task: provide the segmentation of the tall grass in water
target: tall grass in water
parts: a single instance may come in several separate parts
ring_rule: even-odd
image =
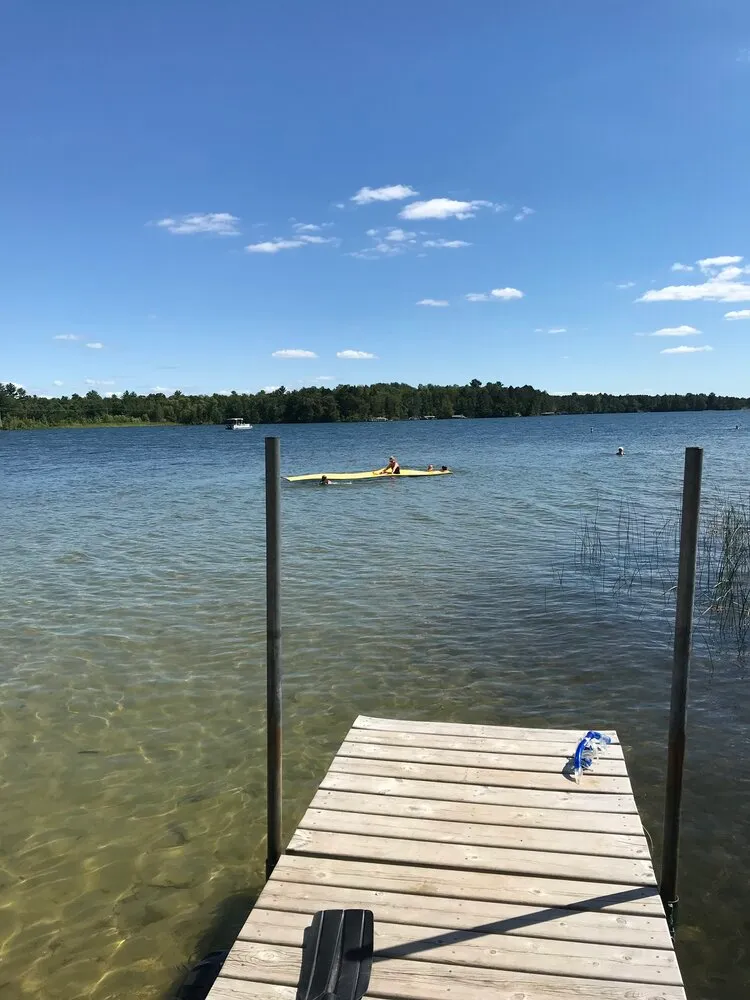
[[[679,508],[658,523],[648,519],[634,503],[622,502],[615,518],[603,525],[599,507],[592,515],[584,515],[576,534],[572,568],[586,578],[597,595],[606,595],[616,600],[653,598],[657,594],[673,606],[677,582],[680,518]],[[750,641],[750,498],[707,496],[702,503],[697,572],[695,628],[710,648],[734,647],[739,658],[744,660]],[[565,576],[558,566],[556,573],[561,586]]]
[[[721,636],[734,641],[740,654],[745,652],[750,631],[750,501],[725,499],[705,517],[700,539],[697,588],[708,616]]]

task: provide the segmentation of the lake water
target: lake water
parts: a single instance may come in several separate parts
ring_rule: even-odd
[[[331,487],[284,485],[285,829],[290,834],[347,729],[357,713],[466,722],[619,729],[644,820],[659,852],[673,613],[663,585],[614,587],[576,565],[582,521],[595,516],[606,539],[627,506],[645,533],[678,513],[684,446],[705,447],[705,496],[749,494],[750,412],[290,426],[229,435],[223,428],[141,428],[0,433],[0,847],[0,998],[161,1000],[173,990],[191,961],[231,940],[262,882],[264,819],[264,660],[263,435],[280,434],[284,474],[374,468],[394,452],[405,467],[448,463],[456,475],[432,480],[381,481]],[[691,1000],[732,1000],[748,993],[747,914],[750,907],[750,701],[748,680],[735,648],[697,640],[692,673],[682,859],[679,953]]]

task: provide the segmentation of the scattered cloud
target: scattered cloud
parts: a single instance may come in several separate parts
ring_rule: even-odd
[[[285,238],[277,237],[270,240],[248,245],[244,248],[246,252],[253,253],[275,254],[281,251],[303,247],[307,245],[330,244],[338,244],[338,240],[333,237],[324,237],[316,235],[300,234],[292,238]]]
[[[103,343],[99,342],[88,342],[85,346],[90,349],[98,350],[103,348]]]
[[[471,243],[461,240],[433,239],[424,241],[422,245],[428,248],[464,248],[472,245]]]
[[[254,244],[247,245],[245,248],[246,252],[253,253],[275,254],[283,250],[298,248],[305,245],[304,241],[300,239],[287,239],[277,238],[270,241],[264,241]]]
[[[365,360],[376,359],[377,355],[369,352],[358,350],[347,349],[337,352],[336,357],[340,359],[359,360]]]
[[[283,359],[312,359],[317,358],[317,354],[313,351],[302,349],[280,349],[272,353],[272,357]]]
[[[735,320],[750,319],[750,309],[744,309],[740,310],[729,311],[723,315],[726,320]]]
[[[717,267],[720,268],[732,265],[738,264],[743,261],[743,256],[735,256],[726,255],[710,258],[706,258],[696,261],[702,271],[710,271]]]
[[[679,326],[663,328],[651,332],[643,333],[636,333],[637,336],[655,337],[676,336],[699,335],[701,331],[692,326],[684,325]]]
[[[229,213],[216,213],[189,214],[174,218],[169,217],[156,221],[155,226],[167,229],[168,232],[179,235],[189,235],[205,233],[223,236],[230,236],[239,235],[240,231],[238,227],[239,218]]]
[[[323,237],[319,235],[310,235],[304,234],[299,236],[299,240],[301,240],[303,244],[316,244],[314,245],[330,244],[339,245],[340,241],[337,237]]]
[[[326,382],[335,380],[335,376],[322,375],[324,376],[318,376],[313,379],[313,381],[318,382]]]
[[[416,233],[407,231],[400,228],[391,228],[385,236],[385,240],[393,242],[407,242],[412,243],[416,242]]]
[[[535,214],[535,210],[527,206],[523,206],[518,213],[514,215],[513,219],[517,222],[521,222],[529,216]]]
[[[419,301],[415,304],[419,306],[436,307],[448,307],[450,303],[446,300],[439,300],[430,298],[426,298]]]
[[[473,302],[506,301],[523,298],[524,294],[521,290],[511,287],[493,289],[488,293],[468,293],[465,297],[468,301]]]
[[[116,384],[114,379],[100,380],[87,378],[84,380],[86,385],[92,386],[103,386]]]
[[[333,226],[333,223],[327,222],[320,224],[316,224],[302,223],[291,220],[293,223],[292,227],[295,232],[300,233],[312,233],[319,232],[326,228]]]
[[[631,281],[619,283],[615,286],[619,289],[627,289],[631,288],[635,286],[635,282]]]
[[[52,339],[66,341],[75,341],[81,339],[80,335],[70,334],[61,334],[56,336]]]
[[[277,385],[268,385],[262,387],[261,391],[267,393],[271,393],[279,389],[281,387]]]
[[[698,284],[668,286],[661,289],[652,289],[637,299],[638,302],[686,301],[698,301],[737,302],[750,301],[750,283],[735,280],[748,272],[749,268],[736,266],[743,262],[743,257],[726,255],[709,258],[705,258],[697,262],[705,280]]]
[[[173,388],[160,386],[155,386],[150,388],[149,392],[153,394],[161,394],[168,395],[172,394],[175,390]]]
[[[420,193],[407,185],[399,184],[375,188],[363,187],[354,195],[349,200],[358,205],[364,205],[376,202],[386,202],[404,199],[417,196]]]
[[[558,327],[554,328],[549,328],[546,333],[553,334],[561,334],[567,332],[567,328]]]
[[[681,345],[677,347],[664,349],[659,353],[664,354],[683,354],[707,352],[710,352],[714,349],[710,346],[695,346]]]
[[[376,259],[383,256],[394,256],[404,254],[410,246],[416,243],[416,234],[393,226],[384,233],[381,229],[370,228],[365,233],[374,240],[374,245],[348,254],[351,256],[363,259]]]
[[[63,381],[59,380],[53,380],[53,385],[59,387],[64,385]]]
[[[494,208],[491,202],[482,200],[462,201],[445,198],[435,198],[430,200],[415,202],[406,206],[399,214],[400,218],[410,220],[439,219],[455,218],[461,220],[472,218],[480,208]]]
[[[692,272],[694,269],[693,265],[688,265],[678,262],[674,262],[671,267],[671,271],[676,272]]]

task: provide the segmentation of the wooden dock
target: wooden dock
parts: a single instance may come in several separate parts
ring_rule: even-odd
[[[375,958],[368,997],[392,1000],[686,1000],[643,830],[617,736],[577,786],[565,772],[566,762],[583,732],[403,721],[359,717],[345,739],[310,806],[233,947],[208,1000],[295,1000],[303,933],[315,911],[330,908],[370,908],[375,917]]]

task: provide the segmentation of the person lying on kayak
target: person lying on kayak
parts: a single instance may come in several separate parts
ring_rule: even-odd
[[[401,472],[400,466],[395,456],[390,456],[388,463],[384,469],[380,470],[380,474],[391,474],[395,475]]]

